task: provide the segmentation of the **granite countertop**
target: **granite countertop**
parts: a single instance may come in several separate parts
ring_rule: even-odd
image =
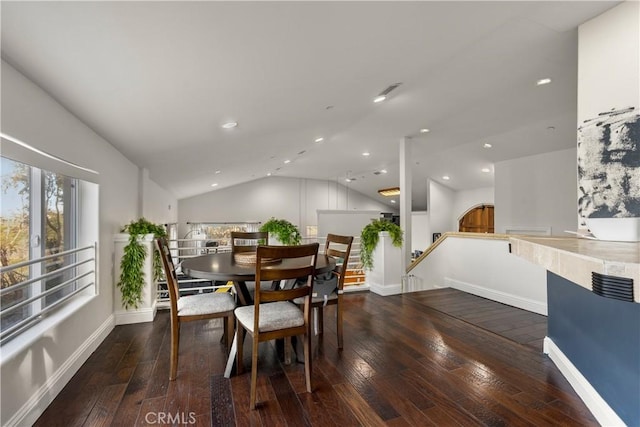
[[[624,242],[602,241],[571,237],[553,237],[511,236],[509,240],[511,244],[511,252],[516,255],[541,266],[550,271],[586,288],[591,290],[591,271],[614,276],[632,278],[634,282],[634,300],[640,303],[640,242]]]

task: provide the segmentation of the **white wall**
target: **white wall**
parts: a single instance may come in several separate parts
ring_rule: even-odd
[[[495,163],[495,233],[504,233],[506,229],[513,226],[538,228],[551,227],[551,234],[568,236],[563,230],[576,231],[578,222],[576,197],[577,191],[577,177],[576,148],[558,151]]]
[[[178,205],[178,217],[180,225],[180,235],[187,233],[186,222],[210,222],[265,221],[272,217],[287,219],[299,227],[304,236],[307,225],[317,225],[317,210],[335,209],[340,210],[372,210],[382,212],[393,212],[389,207],[335,182],[296,178],[270,177],[179,200]]]
[[[363,228],[374,220],[380,218],[380,211],[363,211],[327,210],[318,210],[317,214],[318,216],[318,237],[324,237],[329,233],[341,235],[350,235],[356,237],[360,237]]]
[[[447,237],[419,264],[409,272],[414,276],[412,288],[404,290],[409,292],[445,287],[452,287],[484,297],[545,315],[547,314],[546,282],[546,270],[523,259],[509,252],[509,242],[505,240],[453,237]]]
[[[50,402],[101,339],[100,333],[105,334],[111,330],[113,319],[113,283],[112,270],[113,234],[119,231],[121,226],[137,216],[138,194],[137,188],[138,168],[128,160],[104,139],[97,135],[43,91],[9,65],[2,60],[2,118],[2,131],[56,156],[99,172],[99,231],[99,295],[69,317],[63,320],[24,350],[9,360],[2,359],[1,374],[2,415],[0,424],[4,425],[20,410],[25,411],[25,424],[29,424]],[[89,343],[93,337],[96,342]]]
[[[454,231],[458,231],[458,227],[459,221],[464,214],[472,208],[481,205],[494,205],[494,187],[484,187],[479,189],[457,191],[455,194],[453,208],[453,221],[452,226]]]
[[[176,198],[149,178],[149,173],[147,169],[139,169],[140,176],[142,209],[140,215],[150,221],[159,224],[175,223],[178,219],[178,202]]]
[[[430,223],[431,233],[443,233],[449,231],[456,231],[452,229],[451,220],[453,216],[453,208],[455,195],[455,191],[434,181],[429,181],[429,199],[428,208]]]
[[[428,211],[412,211],[411,244],[411,250],[412,252],[416,250],[424,251],[431,244],[432,240],[430,232]]]

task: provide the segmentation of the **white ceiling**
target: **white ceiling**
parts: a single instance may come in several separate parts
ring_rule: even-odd
[[[134,162],[150,171],[150,177],[180,199],[220,188],[265,177],[268,172],[281,176],[335,180],[388,204],[375,190],[399,184],[399,142],[412,135],[413,183],[413,208],[417,210],[426,208],[426,184],[428,177],[457,190],[493,186],[493,164],[498,161],[573,147],[576,141],[577,26],[618,3],[601,1],[537,2],[114,2],[1,2],[2,57],[30,78]],[[389,85],[402,82],[384,103],[374,104],[371,100]],[[239,122],[237,129],[225,130],[219,126],[230,119]],[[536,86],[536,80],[546,77],[554,79],[550,85]],[[390,173],[376,175],[372,172],[384,168]],[[319,136],[326,138],[321,144],[313,142]],[[432,130],[420,136],[422,126]],[[357,178],[347,185],[346,176]],[[486,141],[494,148],[482,148]],[[489,166],[491,173],[479,172]]]

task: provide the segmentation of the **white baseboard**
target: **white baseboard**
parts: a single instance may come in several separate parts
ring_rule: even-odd
[[[444,282],[447,287],[451,287],[457,289],[476,295],[516,307],[529,311],[544,315],[546,316],[548,312],[546,302],[542,302],[495,290],[464,282],[448,278],[444,278]]]
[[[139,323],[152,322],[155,318],[157,311],[157,305],[154,301],[153,307],[134,309],[123,311],[115,311],[115,325],[121,325]]]
[[[400,294],[402,293],[402,283],[387,285],[381,285],[373,283],[370,286],[370,291],[375,293],[379,295],[386,296]]]
[[[556,345],[549,337],[545,337],[543,345],[543,352],[548,355],[582,400],[597,420],[601,425],[610,427],[626,425],[573,364]]]
[[[79,348],[74,351],[66,361],[45,382],[31,397],[7,422],[5,426],[20,426],[33,425],[44,411],[90,356],[104,340],[113,329],[115,327],[114,316],[110,315],[100,326]]]

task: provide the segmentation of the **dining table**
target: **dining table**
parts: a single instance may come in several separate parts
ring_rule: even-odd
[[[180,264],[181,272],[189,277],[214,281],[232,281],[238,298],[238,305],[253,305],[253,299],[246,284],[255,280],[256,264],[248,262],[238,262],[232,252],[218,252],[184,259]],[[336,258],[323,254],[318,254],[316,259],[315,270],[316,275],[335,270]],[[300,259],[285,259],[265,265],[262,268],[271,269],[302,267],[309,264],[310,259],[298,258]],[[237,343],[236,336],[234,336],[224,375],[226,379],[230,377],[237,352]]]

